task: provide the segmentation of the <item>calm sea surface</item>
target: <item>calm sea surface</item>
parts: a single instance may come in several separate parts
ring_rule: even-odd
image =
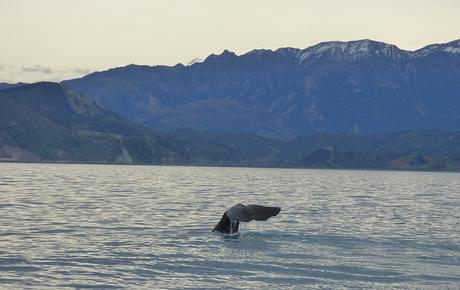
[[[421,288],[460,289],[460,173],[436,173],[229,168],[29,164],[0,164],[0,288],[115,288],[157,289],[168,288],[238,288],[251,289],[360,288]],[[265,222],[241,223],[239,237],[224,237],[211,231],[225,210],[236,203],[254,203],[282,207],[281,214]]]

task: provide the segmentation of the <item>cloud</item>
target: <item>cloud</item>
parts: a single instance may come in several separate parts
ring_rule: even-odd
[[[85,68],[75,68],[74,67],[73,72],[80,74],[86,75],[92,72],[90,71],[92,70]]]
[[[55,72],[50,68],[48,67],[43,67],[39,65],[36,65],[32,67],[22,67],[22,71],[25,72],[38,72],[47,74],[51,74]]]
[[[31,65],[25,64],[17,66],[11,65],[0,61],[0,82],[4,82],[6,81],[14,83],[19,82],[52,81],[59,81],[82,77],[95,71],[96,70],[86,67],[53,67],[45,65]]]

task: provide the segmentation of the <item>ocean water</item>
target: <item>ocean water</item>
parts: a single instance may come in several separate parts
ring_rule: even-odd
[[[0,289],[107,288],[161,289],[205,289],[216,288],[233,289],[377,288],[460,289],[460,173],[440,173],[233,168],[155,166],[132,166],[41,164],[0,164]],[[236,203],[254,203],[282,207],[281,214],[265,222],[241,223],[239,236],[227,237],[211,232],[225,210]]]

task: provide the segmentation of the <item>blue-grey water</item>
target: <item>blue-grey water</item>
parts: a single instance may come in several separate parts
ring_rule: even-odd
[[[150,289],[177,288],[299,289],[312,288],[421,288],[460,289],[460,175],[455,173],[439,173],[233,168],[155,166],[126,166],[43,164],[0,164],[0,288],[122,288]],[[242,223],[238,237],[224,237],[211,231],[227,207],[242,202],[283,207],[281,213],[266,222]]]

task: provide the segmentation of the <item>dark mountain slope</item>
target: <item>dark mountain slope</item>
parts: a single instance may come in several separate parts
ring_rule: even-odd
[[[0,83],[0,90],[5,89],[12,88],[24,85],[26,84],[24,83],[18,82],[20,83],[11,84],[13,83]]]
[[[254,135],[221,133],[191,130],[179,130],[168,134],[162,138],[168,146],[186,157],[185,164],[253,166],[295,167],[318,168],[346,168],[379,169],[441,170],[460,170],[460,131],[431,130],[403,131],[394,133],[365,135],[338,133],[319,133],[286,141],[282,141]]]
[[[293,164],[302,167],[331,168],[362,168],[385,169],[413,169],[436,170],[460,170],[460,131],[424,130],[422,131],[407,131],[385,134],[362,135],[331,133],[321,133],[305,137],[299,137],[282,144],[276,158],[280,163]]]
[[[206,131],[200,131],[189,129],[183,129],[167,133],[163,139],[168,146],[186,157],[187,164],[214,165],[253,166],[277,166],[276,157],[283,143],[278,140],[255,135],[224,133],[218,133]]]
[[[125,120],[113,113],[102,108],[89,98],[79,94],[56,83],[43,82],[13,88],[0,91],[0,158],[8,160],[31,161],[69,161],[92,162],[143,163],[155,163],[170,162],[179,157],[153,136],[151,132],[134,123]]]
[[[67,85],[95,98],[99,103],[124,116],[159,130],[170,130],[188,128],[221,132],[247,133],[278,137],[289,137],[321,132],[381,133],[407,129],[426,129],[433,128],[460,129],[460,40],[444,44],[432,45],[413,52],[401,50],[394,45],[368,40],[346,42],[326,42],[304,49],[283,48],[275,51],[265,50],[255,50],[241,56],[225,51],[220,55],[211,55],[202,62],[189,66],[177,65],[173,67],[159,66],[152,67],[132,65],[91,74],[82,78],[63,82]]]

